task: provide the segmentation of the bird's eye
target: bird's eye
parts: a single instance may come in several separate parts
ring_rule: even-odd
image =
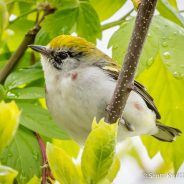
[[[65,52],[59,52],[59,58],[62,60],[66,59],[68,56],[69,55]]]

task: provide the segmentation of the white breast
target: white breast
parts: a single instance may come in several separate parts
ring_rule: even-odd
[[[48,108],[51,113],[56,120],[69,134],[73,138],[80,143],[83,143],[91,129],[91,123],[95,115],[99,119],[105,116],[105,109],[111,98],[115,87],[115,80],[109,80],[109,76],[96,67],[88,67],[87,69],[85,68],[78,70],[74,70],[69,73],[65,74],[58,73],[55,77],[50,78],[46,77],[47,94],[46,95]],[[136,132],[129,132],[125,127],[120,127],[120,131],[118,133],[122,139],[124,137],[150,133],[151,134],[156,131],[155,122],[155,114],[148,108],[143,100],[137,93],[131,92],[124,111],[124,117],[131,123],[135,126]],[[74,79],[72,79],[72,75],[77,73],[77,77]],[[137,108],[136,104],[139,104],[139,108]]]

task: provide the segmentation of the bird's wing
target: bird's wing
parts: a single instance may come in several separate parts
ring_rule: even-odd
[[[138,93],[144,100],[149,108],[153,110],[155,112],[157,120],[158,119],[162,118],[161,117],[160,113],[159,113],[157,108],[156,107],[153,99],[148,93],[146,90],[146,89],[143,85],[138,82],[134,80],[134,84],[135,88],[134,86],[134,91]]]
[[[133,90],[141,96],[144,100],[149,108],[155,112],[157,120],[158,119],[162,118],[161,117],[159,112],[158,111],[158,110],[155,105],[154,102],[153,98],[147,93],[149,92],[146,92],[146,89],[143,85],[136,81],[134,81],[134,86]],[[107,62],[104,61],[100,63],[98,62],[94,64],[94,65],[101,68],[102,69],[115,80],[117,80],[119,75],[120,70],[120,66],[119,66],[115,63],[112,61],[113,62],[109,62],[110,60]]]

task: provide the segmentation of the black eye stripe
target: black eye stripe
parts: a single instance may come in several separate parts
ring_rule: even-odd
[[[62,60],[67,58],[68,56],[69,55],[65,52],[59,52],[57,57],[58,57]]]
[[[60,63],[62,63],[64,59],[65,59],[69,56],[67,52],[57,52],[53,54],[53,55],[55,62]]]

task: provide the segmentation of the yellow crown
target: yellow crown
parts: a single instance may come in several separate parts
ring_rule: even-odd
[[[85,39],[75,36],[67,35],[61,35],[59,36],[58,36],[52,40],[51,41],[49,44],[50,47],[53,48],[69,48],[80,51],[90,51],[92,49],[96,48],[94,44],[85,40]]]

